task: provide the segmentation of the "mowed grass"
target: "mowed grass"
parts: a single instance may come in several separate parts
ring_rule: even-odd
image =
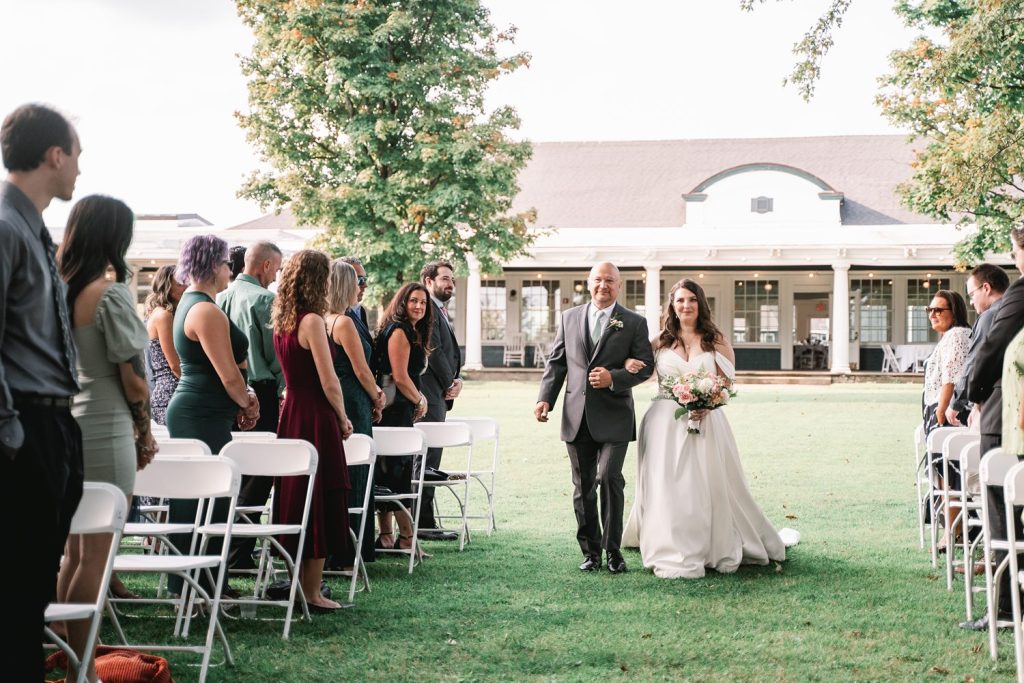
[[[1002,634],[1000,663],[991,665],[983,634],[959,630],[964,608],[962,582],[947,593],[941,570],[931,569],[927,553],[918,548],[910,435],[919,418],[919,387],[913,385],[741,386],[739,397],[727,408],[753,493],[775,525],[798,528],[803,539],[781,566],[745,567],[733,575],[710,574],[702,580],[662,581],[641,568],[638,552],[625,553],[631,571],[621,576],[579,573],[568,459],[558,436],[558,409],[546,426],[532,420],[535,384],[474,381],[467,384],[454,414],[494,416],[501,424],[501,458],[498,487],[498,530],[492,535],[476,534],[464,553],[454,543],[427,543],[432,556],[410,576],[399,559],[383,559],[369,567],[374,591],[357,595],[355,609],[294,624],[290,640],[281,640],[279,623],[227,620],[237,666],[212,668],[210,681],[326,681],[401,680],[482,681],[668,680],[689,681],[831,681],[1010,680],[1013,670],[1012,638]],[[197,672],[187,656],[170,656],[176,682],[196,680]],[[635,451],[632,447],[625,466],[628,514],[635,480]],[[638,418],[645,412],[654,385],[648,384],[636,390]],[[131,619],[130,632],[154,634],[154,629]],[[334,581],[335,596],[345,591],[340,581]]]

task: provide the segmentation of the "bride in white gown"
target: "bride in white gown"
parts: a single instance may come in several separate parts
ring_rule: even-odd
[[[687,419],[674,418],[678,404],[659,388],[659,396],[652,403],[641,423],[638,445],[638,467],[635,502],[623,534],[622,547],[639,547],[643,564],[661,578],[700,578],[708,567],[723,573],[734,573],[741,564],[764,564],[785,559],[785,543],[750,494],[731,428],[723,410],[695,411],[689,416],[700,421],[700,434],[688,434]],[[697,283],[686,278],[673,286],[662,331],[653,343],[658,381],[667,376],[676,377],[705,367],[709,373],[735,378],[734,351],[712,321],[705,294]]]

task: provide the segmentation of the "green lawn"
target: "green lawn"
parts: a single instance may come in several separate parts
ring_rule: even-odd
[[[994,668],[988,658],[984,634],[963,632],[956,625],[964,617],[962,584],[948,594],[940,571],[933,571],[917,540],[910,437],[920,413],[917,385],[747,386],[727,409],[754,494],[775,524],[800,529],[802,540],[781,567],[749,567],[729,576],[714,574],[695,581],[664,581],[641,569],[638,553],[626,552],[630,573],[582,575],[576,568],[581,558],[575,540],[568,459],[558,436],[558,413],[546,426],[533,422],[531,412],[537,387],[518,383],[468,383],[455,413],[495,416],[502,427],[502,453],[498,491],[498,531],[490,537],[480,533],[462,554],[453,543],[428,543],[432,557],[409,577],[398,559],[383,559],[370,567],[373,593],[357,595],[356,609],[294,625],[290,641],[280,640],[278,624],[244,621],[227,622],[238,665],[212,669],[210,681],[511,680],[688,680],[692,681],[1009,680],[1014,669],[1011,636],[1001,635],[1001,660]],[[172,656],[175,681],[196,680],[187,657]],[[636,472],[633,449],[625,465],[628,514]],[[636,392],[641,415],[653,388],[649,383]]]

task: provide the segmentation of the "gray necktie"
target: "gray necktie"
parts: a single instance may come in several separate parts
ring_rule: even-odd
[[[51,279],[51,287],[58,316],[58,323],[65,365],[76,389],[80,389],[77,375],[76,356],[76,347],[71,334],[71,328],[66,299],[62,294],[63,290],[54,255],[55,247],[48,230],[44,225],[41,231],[41,239],[47,258]]]
[[[605,312],[603,311],[599,311],[596,316],[594,325],[591,334],[592,341],[594,346],[598,344],[603,332]]]

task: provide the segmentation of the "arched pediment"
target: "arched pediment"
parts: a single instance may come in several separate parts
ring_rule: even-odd
[[[840,222],[840,206],[844,195],[823,179],[802,169],[783,164],[762,162],[739,165],[720,171],[702,181],[690,191],[682,195],[686,203],[686,221],[687,225],[746,226],[774,224],[781,225],[809,225],[836,224]]]

